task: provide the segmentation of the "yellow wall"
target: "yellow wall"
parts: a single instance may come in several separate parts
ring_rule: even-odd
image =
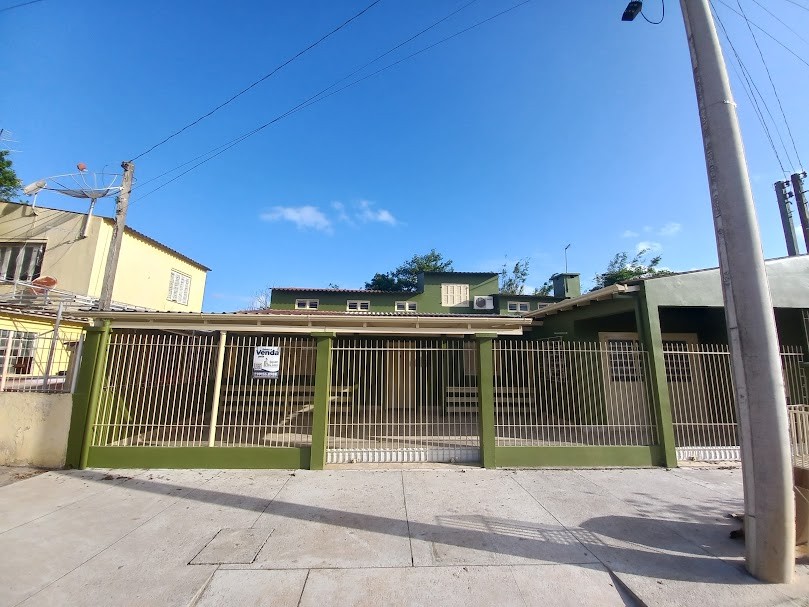
[[[34,347],[32,367],[29,374],[39,376],[44,375],[50,353],[51,338],[53,334],[53,323],[45,319],[37,320],[16,317],[6,313],[0,313],[0,330],[11,330],[17,332],[35,333],[42,337],[36,340]],[[77,342],[80,338],[83,328],[79,323],[62,323],[60,327],[59,338],[56,344],[52,365],[49,374],[53,376],[63,373],[68,373],[72,364],[77,363],[73,360],[72,347],[65,345],[69,342]],[[13,370],[7,369],[9,375],[13,374]],[[1,346],[5,348],[6,342]]]
[[[113,292],[113,301],[163,311],[201,312],[204,290],[207,273],[200,268],[131,233],[126,233],[123,240]],[[103,276],[112,235],[112,223],[102,222],[89,293],[94,296],[100,295]],[[175,270],[191,277],[190,291],[187,306],[167,299],[168,295],[171,270]]]
[[[46,246],[41,275],[56,277],[58,289],[99,298],[112,234],[112,221],[97,216],[91,217],[85,238],[81,236],[84,215],[43,208],[32,209],[28,204],[0,203],[0,241],[46,241]],[[162,311],[201,312],[207,271],[129,231],[124,236],[112,299],[119,303]],[[191,277],[190,293],[187,306],[167,300],[172,268]]]

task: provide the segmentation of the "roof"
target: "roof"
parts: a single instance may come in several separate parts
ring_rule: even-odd
[[[150,244],[164,250],[188,263],[197,267],[205,271],[211,271],[210,268],[170,247],[129,226],[125,226],[125,232],[144,240]],[[37,208],[75,215],[87,215],[83,213],[38,205]],[[114,224],[114,219],[99,215],[94,216],[109,224]],[[30,206],[23,203],[2,200],[4,203],[22,206]]]
[[[262,315],[284,316],[282,315],[305,315],[309,314],[313,315],[340,316],[352,317],[359,316],[369,316],[373,317],[384,316],[411,317],[418,316],[422,317],[453,318],[463,317],[478,318],[482,316],[493,318],[491,317],[513,318],[513,315],[480,314],[430,313],[397,312],[395,311],[384,312],[364,311],[340,311],[297,309],[281,309],[266,308],[257,310],[247,310],[233,313],[237,314]]]
[[[227,331],[261,333],[289,333],[308,334],[323,332],[338,334],[464,336],[486,333],[501,335],[522,335],[524,328],[531,326],[532,320],[519,316],[368,313],[364,314],[289,310],[272,310],[254,313],[126,312],[110,312],[88,311],[87,316],[99,322],[109,320],[113,328],[120,329],[191,331]]]
[[[613,298],[617,295],[639,291],[640,287],[627,285],[618,283],[595,291],[592,291],[578,297],[567,299],[538,309],[523,316],[529,318],[540,318],[578,307],[588,305],[594,301],[600,301]]]
[[[418,292],[412,291],[402,292],[392,291],[357,289],[324,288],[288,287],[272,287],[272,291],[303,292],[318,292],[341,293],[354,293],[377,294],[384,294],[388,295],[395,294],[418,294]]]
[[[0,316],[5,314],[37,320],[45,320],[51,322],[55,321],[56,317],[56,311],[45,309],[38,310],[29,308],[24,308],[13,306],[0,305]],[[63,313],[60,321],[70,324],[79,324],[84,325],[89,324],[86,317]]]

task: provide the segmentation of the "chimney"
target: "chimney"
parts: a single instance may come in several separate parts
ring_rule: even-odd
[[[553,285],[553,296],[559,298],[573,298],[581,295],[580,276],[578,273],[556,273],[551,278]]]

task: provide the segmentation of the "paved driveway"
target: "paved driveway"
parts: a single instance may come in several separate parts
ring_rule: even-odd
[[[275,606],[376,605],[699,605],[809,605],[809,571],[800,564],[796,583],[788,586],[760,585],[742,570],[743,543],[727,537],[736,524],[725,515],[742,510],[740,469],[503,470],[445,467],[433,469],[295,471],[101,470],[50,472],[0,488],[0,605]]]

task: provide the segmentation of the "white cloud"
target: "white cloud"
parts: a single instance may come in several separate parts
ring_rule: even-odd
[[[673,236],[680,232],[683,226],[679,223],[673,222],[669,222],[662,227],[657,233],[661,236]]]
[[[626,230],[622,233],[621,237],[624,238],[635,238],[639,236],[639,233],[636,232],[631,230]]]
[[[643,227],[643,232],[648,233],[652,232],[653,230],[654,229],[650,226],[647,225]]]
[[[342,202],[338,201],[333,201],[331,204],[332,208],[337,212],[337,220],[341,222],[345,222],[353,225],[353,222],[346,211],[346,207]]]
[[[372,201],[362,200],[357,203],[357,207],[359,208],[357,215],[358,220],[365,222],[374,222],[385,223],[394,227],[398,223],[395,217],[386,209],[375,209]]]
[[[300,229],[312,229],[329,233],[333,230],[331,222],[317,207],[306,205],[299,207],[284,207],[278,206],[274,207],[268,212],[263,213],[259,216],[261,220],[270,222],[279,221],[288,221],[295,224]]]
[[[648,250],[648,252],[654,253],[662,251],[663,247],[661,243],[653,241],[641,241],[636,244],[636,253],[644,250]]]

